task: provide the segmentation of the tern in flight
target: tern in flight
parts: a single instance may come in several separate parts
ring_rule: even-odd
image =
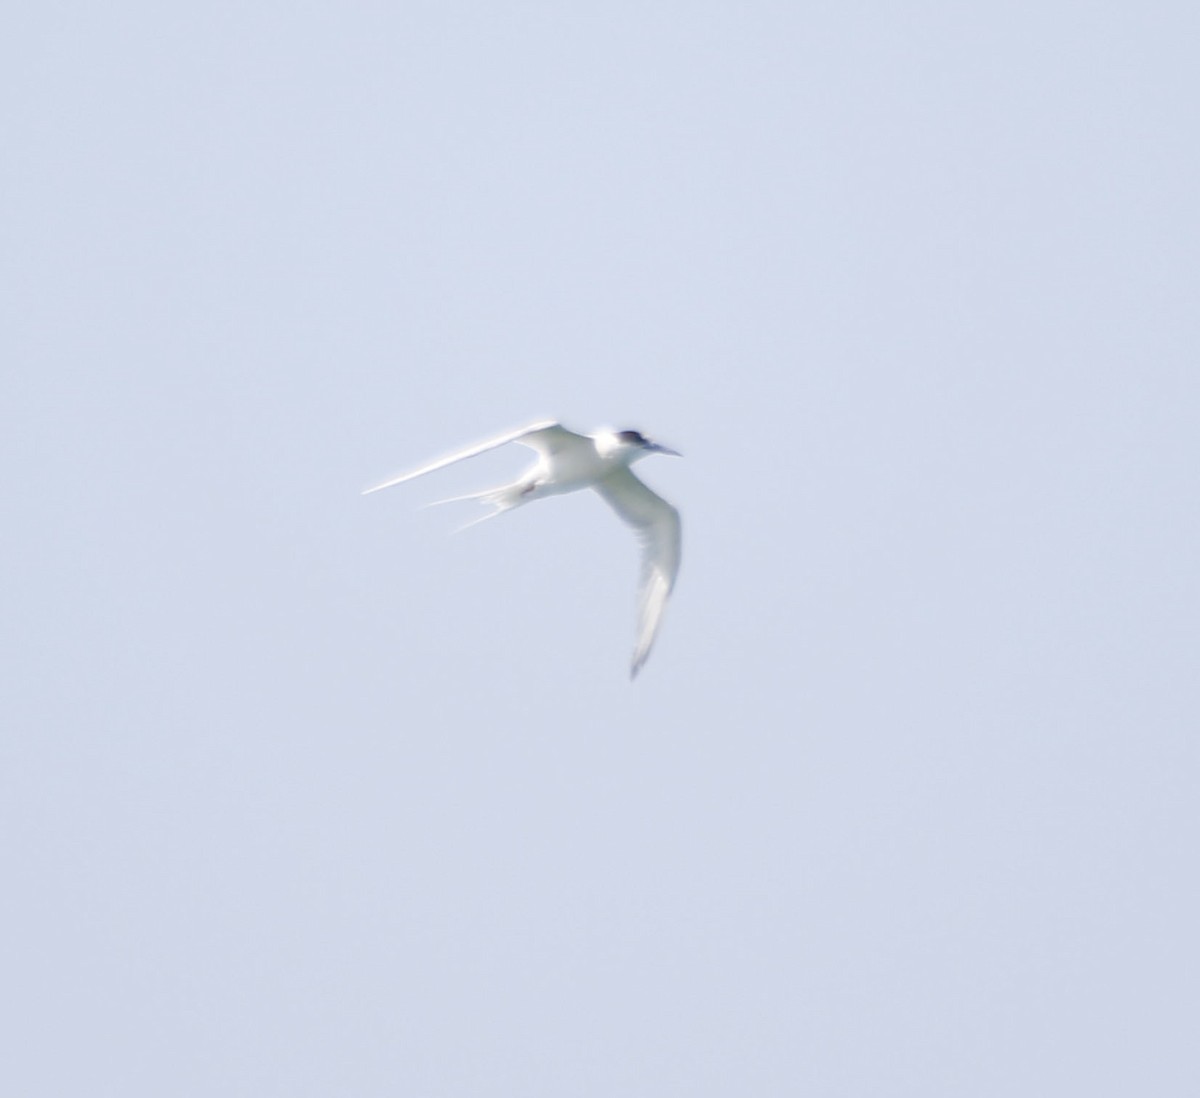
[[[476,499],[494,508],[478,522],[542,498],[592,487],[635,532],[643,546],[637,636],[631,664],[631,678],[636,676],[649,655],[679,568],[681,543],[679,512],[633,474],[630,465],[653,452],[678,456],[678,452],[651,441],[635,430],[601,431],[589,436],[575,433],[552,421],[543,421],[469,447],[365,490],[364,495],[411,480],[512,442],[534,449],[539,460],[515,482],[498,488],[438,502]]]

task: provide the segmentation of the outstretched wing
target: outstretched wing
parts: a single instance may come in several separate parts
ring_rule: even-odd
[[[680,565],[681,549],[681,525],[678,511],[644,484],[626,467],[620,467],[596,483],[596,490],[624,521],[634,529],[642,546],[642,569],[639,596],[639,617],[636,642],[631,665],[631,676],[635,678],[650,652]]]
[[[477,444],[436,460],[413,471],[401,474],[365,490],[364,495],[403,483],[460,461],[513,442],[528,446],[544,456],[551,455],[564,446],[574,442],[583,441],[583,437],[567,430],[553,421],[542,421]]]

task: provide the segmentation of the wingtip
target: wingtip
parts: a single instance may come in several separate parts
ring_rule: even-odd
[[[388,479],[380,483],[375,484],[361,491],[361,495],[367,495],[393,487],[406,482],[414,478],[414,474],[406,473]]]

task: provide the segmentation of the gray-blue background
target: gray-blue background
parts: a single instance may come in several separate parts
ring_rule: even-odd
[[[3,534],[2,1091],[25,1096],[829,1096],[1197,1094],[1197,897],[1198,227],[1196,7],[1180,3],[450,3],[27,4],[9,16],[0,50],[3,113]],[[577,428],[638,426],[688,455],[638,467],[685,514],[684,568],[654,657],[629,686],[637,552],[630,534],[590,495],[552,500],[454,538],[447,532],[474,511],[415,510],[422,501],[500,482],[526,459],[518,449],[364,500],[358,489],[403,466],[545,415]]]

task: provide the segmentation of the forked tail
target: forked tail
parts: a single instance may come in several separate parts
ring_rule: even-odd
[[[443,504],[474,500],[493,508],[490,512],[463,525],[456,532],[461,531],[513,509],[529,501],[530,484],[521,481],[502,487],[431,502],[425,506],[438,506]]]

